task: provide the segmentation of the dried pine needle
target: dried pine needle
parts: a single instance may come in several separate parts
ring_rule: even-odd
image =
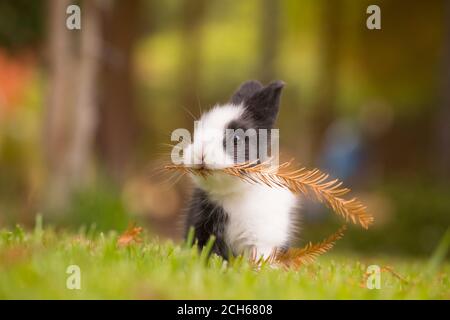
[[[276,167],[266,163],[256,164],[250,163],[242,164],[220,169],[197,168],[180,165],[169,165],[164,168],[168,170],[180,170],[205,177],[215,172],[219,171],[239,178],[250,183],[259,183],[264,184],[270,187],[279,187],[288,189],[294,193],[313,197],[330,208],[336,213],[356,224],[360,224],[366,230],[373,221],[373,216],[366,212],[366,208],[360,201],[354,198],[348,200],[342,197],[351,190],[342,186],[342,182],[337,179],[328,181],[329,175],[317,169],[309,170],[305,168],[296,169],[291,167],[291,162],[286,162]]]
[[[346,229],[346,225],[344,225],[336,232],[321,242],[314,244],[310,242],[305,247],[301,248],[289,248],[286,252],[278,254],[275,260],[279,264],[288,268],[298,268],[303,265],[312,263],[321,255],[332,249],[336,242],[337,241],[342,238]]]

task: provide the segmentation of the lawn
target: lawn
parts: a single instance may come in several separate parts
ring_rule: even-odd
[[[263,265],[260,270],[255,270],[245,259],[239,258],[227,263],[213,254],[209,259],[206,250],[200,253],[197,249],[168,241],[161,241],[144,233],[141,242],[118,245],[119,234],[114,232],[105,234],[89,230],[81,230],[76,233],[56,231],[50,227],[43,228],[39,220],[35,229],[25,233],[20,227],[10,230],[3,230],[0,234],[0,299],[7,299],[296,299],[450,299],[450,263],[444,260],[448,246],[448,237],[442,241],[432,257],[423,260],[384,256],[362,256],[335,250],[321,257],[314,263],[297,270],[286,271]],[[378,264],[381,268],[381,288],[369,290],[365,284],[367,265]],[[81,289],[68,289],[66,283],[71,274],[66,273],[70,265],[79,265]]]

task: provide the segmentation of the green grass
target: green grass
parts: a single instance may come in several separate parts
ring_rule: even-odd
[[[13,230],[3,230],[0,234],[0,299],[206,299],[401,299],[450,299],[450,264],[444,260],[450,237],[443,239],[434,256],[426,260],[413,260],[390,257],[364,257],[335,251],[321,257],[317,262],[298,271],[285,271],[264,266],[257,272],[242,257],[228,263],[214,255],[207,259],[207,252],[199,253],[197,249],[144,236],[144,242],[123,248],[116,247],[117,233],[112,232],[107,234],[83,231],[76,234],[61,231],[56,232],[51,228],[43,229],[39,219],[35,230],[27,233],[18,227]],[[381,289],[370,290],[362,285],[366,268],[370,264],[389,266],[407,281],[401,280],[389,272],[381,272]],[[77,264],[81,271],[81,290],[66,289],[67,266]]]

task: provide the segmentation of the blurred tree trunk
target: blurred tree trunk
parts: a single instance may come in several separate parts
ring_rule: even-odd
[[[181,107],[192,110],[197,108],[200,102],[199,100],[200,76],[202,56],[202,27],[204,23],[205,14],[206,10],[207,0],[198,0],[194,1],[188,0],[184,0],[182,10],[182,58],[180,74],[180,103]],[[188,123],[192,123],[192,119],[186,111],[186,116],[184,121]]]
[[[444,50],[442,67],[441,98],[441,103],[436,123],[437,137],[436,149],[433,155],[432,164],[434,169],[437,169],[437,173],[441,180],[447,182],[450,180],[450,2],[446,1],[444,5],[445,7],[445,16],[444,23],[445,27],[444,40]]]
[[[317,95],[318,99],[313,117],[312,136],[312,155],[316,157],[322,145],[324,135],[327,129],[335,117],[336,110],[336,100],[339,60],[339,46],[341,39],[340,35],[341,21],[341,9],[342,3],[335,0],[333,1],[321,1],[321,17],[320,19],[322,28],[321,35],[319,52],[321,56],[319,65],[321,69],[319,70],[318,89]]]
[[[101,52],[102,36],[100,28],[100,15],[99,0],[88,0],[84,2],[83,11],[83,26],[80,38],[80,57],[78,67],[78,94],[75,100],[75,111],[73,117],[73,134],[69,156],[70,167],[73,183],[80,185],[84,184],[88,178],[88,167],[93,147],[97,118],[97,93],[98,77],[100,65],[100,56]]]
[[[260,50],[260,59],[258,69],[259,78],[264,84],[277,79],[274,79],[276,72],[276,56],[278,47],[279,29],[280,3],[279,1],[267,0],[263,0],[261,7],[260,32],[259,40]]]
[[[109,1],[109,7],[105,10],[103,23],[104,39],[102,57],[102,72],[98,139],[100,155],[105,164],[109,174],[118,181],[122,179],[129,163],[136,140],[138,127],[133,90],[133,50],[138,30],[139,0],[119,1]]]
[[[100,152],[112,176],[120,179],[130,156],[136,132],[136,118],[133,97],[132,55],[133,45],[136,38],[139,7],[139,0],[128,1],[88,0],[83,1],[81,16],[81,30],[67,30],[66,25],[66,9],[72,3],[68,0],[49,0],[50,19],[49,34],[49,63],[50,67],[49,98],[45,115],[45,152],[48,165],[49,181],[47,205],[51,208],[58,209],[65,207],[72,192],[85,184],[90,175],[89,167],[91,162],[96,133],[98,133]],[[58,213],[62,210],[52,210]]]
[[[100,39],[98,1],[87,1],[82,12],[82,31],[66,29],[66,9],[72,3],[67,0],[50,0],[48,7],[50,11],[49,40],[49,93],[45,120],[44,144],[45,156],[48,167],[48,185],[47,204],[51,211],[58,212],[66,205],[73,190],[82,186],[88,178],[88,167],[92,148],[95,125],[96,104],[95,99],[98,65],[98,50],[101,43]],[[74,45],[76,36],[80,36],[80,48]]]
[[[66,162],[69,137],[71,104],[74,96],[72,90],[74,83],[74,79],[70,76],[74,68],[74,58],[71,50],[70,31],[65,27],[66,9],[70,2],[69,0],[50,0],[48,3],[50,22],[48,27],[49,33],[49,82],[48,103],[46,104],[45,117],[44,148],[47,167],[49,175],[48,192],[48,202],[51,207],[58,206],[56,202],[65,202],[67,197],[68,188],[67,183],[67,167]]]

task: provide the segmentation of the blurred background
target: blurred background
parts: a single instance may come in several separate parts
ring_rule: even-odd
[[[450,223],[450,2],[443,0],[418,1],[290,0],[166,0],[78,0],[0,0],[0,229],[18,224],[32,227],[37,214],[43,215],[46,222],[65,229],[123,230],[132,221],[136,221],[157,236],[181,240],[181,211],[190,191],[189,180],[171,181],[151,173],[169,158],[170,133],[176,128],[193,128],[192,117],[216,103],[225,102],[242,81],[257,78],[264,83],[278,79],[286,81],[279,122],[282,155],[309,167],[318,167],[345,181],[375,216],[375,224],[368,232],[354,226],[336,248],[359,252],[427,256],[434,250]],[[319,205],[305,201],[302,212],[303,230],[300,242],[323,239],[343,221]],[[68,30],[66,9],[71,3],[81,6],[81,30]],[[372,3],[381,7],[381,30],[368,30],[366,9]]]

